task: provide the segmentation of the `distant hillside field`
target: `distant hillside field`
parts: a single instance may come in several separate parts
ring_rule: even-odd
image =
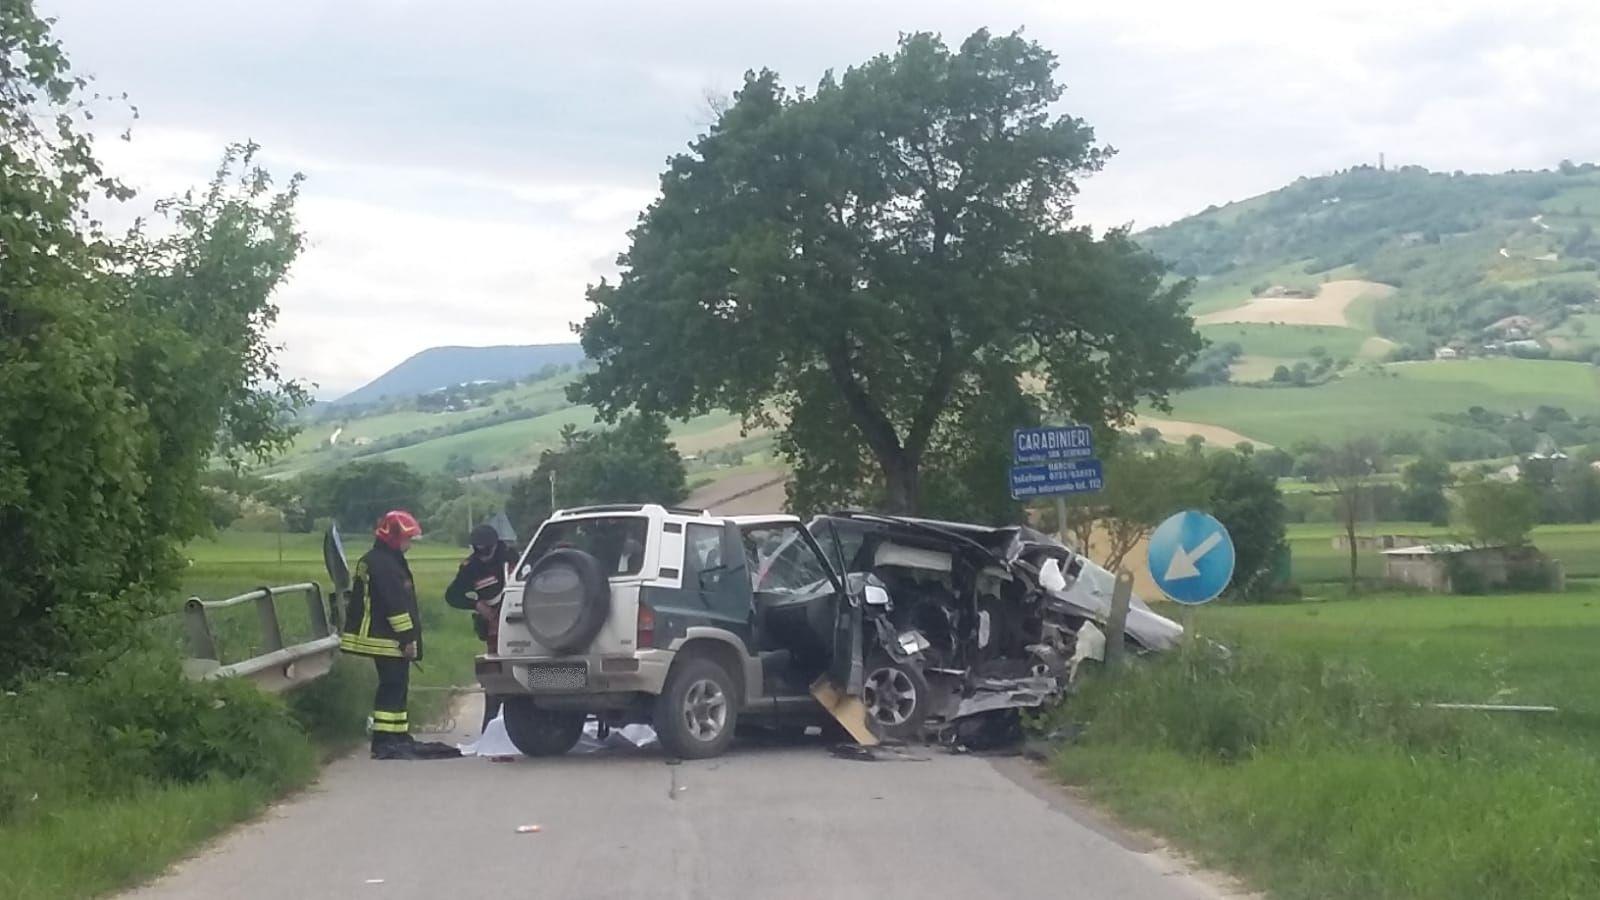
[[[1383,367],[1379,372],[1357,371],[1313,388],[1218,386],[1187,390],[1175,397],[1169,419],[1218,425],[1249,438],[1285,447],[1306,439],[1336,441],[1357,434],[1427,433],[1452,429],[1435,416],[1463,412],[1474,406],[1509,414],[1543,405],[1563,407],[1574,415],[1600,415],[1600,373],[1586,364],[1506,359],[1404,363]]]
[[[1220,207],[1138,235],[1140,242],[1169,263],[1177,274],[1196,278],[1191,308],[1202,323],[1279,321],[1363,327],[1395,342],[1408,356],[1427,357],[1438,347],[1455,344],[1477,351],[1495,338],[1494,325],[1515,314],[1532,319],[1525,338],[1542,342],[1551,355],[1587,362],[1600,347],[1600,334],[1560,335],[1568,319],[1600,311],[1600,167],[1565,165],[1560,170],[1487,174],[1435,173],[1413,166],[1390,171],[1361,167],[1329,176],[1301,179],[1277,191]],[[1324,294],[1355,279],[1393,287],[1393,296],[1337,297],[1321,304]],[[1347,299],[1342,318],[1318,310]],[[1286,293],[1318,296],[1316,301],[1272,298]]]
[[[574,343],[541,345],[474,347],[434,347],[414,355],[364,386],[334,401],[334,405],[355,405],[375,402],[385,398],[404,397],[460,384],[478,381],[509,381],[525,378],[549,366],[577,365],[585,360],[581,347]]]
[[[1459,418],[1472,405],[1514,416],[1544,405],[1559,406],[1575,417],[1600,413],[1600,235],[1600,168],[1565,163],[1557,170],[1490,175],[1433,173],[1413,166],[1390,171],[1364,167],[1318,178],[1303,178],[1279,190],[1219,207],[1138,235],[1138,240],[1168,263],[1176,275],[1195,279],[1190,306],[1202,334],[1219,352],[1176,398],[1170,420],[1282,446],[1310,437],[1333,439],[1355,433],[1447,433],[1460,429]]]

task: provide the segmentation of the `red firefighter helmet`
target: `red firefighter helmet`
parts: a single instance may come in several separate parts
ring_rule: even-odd
[[[414,516],[405,510],[393,510],[380,517],[374,532],[376,538],[392,548],[403,549],[409,541],[421,536],[422,532],[420,525]]]

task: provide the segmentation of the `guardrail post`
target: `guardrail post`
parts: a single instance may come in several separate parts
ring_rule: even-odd
[[[184,615],[191,657],[197,659],[220,661],[208,622],[203,601],[197,596],[188,599],[185,604]]]
[[[284,649],[284,641],[276,613],[273,587],[263,587],[259,589],[260,594],[256,599],[259,620],[266,651],[269,652]]]
[[[1124,653],[1124,643],[1125,625],[1131,601],[1133,581],[1133,575],[1125,570],[1119,570],[1113,591],[1110,612],[1107,623],[1105,658],[1105,668],[1108,673],[1117,671]]]
[[[325,637],[331,633],[328,609],[324,604],[324,600],[319,584],[311,583],[305,591],[313,639]]]

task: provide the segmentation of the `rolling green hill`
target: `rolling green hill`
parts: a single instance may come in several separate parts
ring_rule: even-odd
[[[1600,346],[1600,168],[1565,165],[1561,170],[1480,175],[1434,173],[1413,167],[1387,171],[1363,167],[1323,177],[1301,179],[1277,191],[1212,209],[1137,237],[1196,285],[1190,303],[1203,335],[1229,354],[1159,417],[1225,429],[1278,446],[1361,433],[1429,433],[1452,438],[1458,447],[1508,452],[1500,440],[1476,440],[1466,414],[1474,407],[1513,418],[1545,405],[1600,422],[1600,386],[1593,363]],[[558,440],[562,427],[592,427],[594,411],[567,401],[565,390],[576,373],[532,356],[562,348],[436,348],[375,381],[364,405],[319,405],[292,449],[266,470],[277,475],[326,468],[357,458],[396,458],[422,469],[463,475],[524,470]],[[699,469],[770,465],[770,438],[745,438],[729,415],[713,415],[674,425],[674,436]],[[1434,360],[1441,347],[1468,358]],[[473,384],[492,377],[521,378],[516,382]],[[504,376],[486,374],[485,366],[508,367]],[[530,360],[548,363],[533,376]]]
[[[1239,308],[1255,295],[1276,287],[1311,293],[1327,282],[1359,278],[1396,287],[1393,297],[1347,316],[1350,325],[1370,328],[1418,358],[1451,341],[1478,348],[1493,335],[1486,330],[1513,314],[1532,318],[1527,337],[1543,341],[1551,354],[1589,362],[1600,343],[1596,334],[1552,346],[1543,336],[1557,332],[1571,316],[1600,311],[1600,169],[1586,165],[1553,171],[1511,172],[1495,175],[1434,173],[1414,166],[1391,171],[1360,167],[1325,177],[1300,179],[1280,190],[1221,207],[1139,234],[1139,240],[1182,275],[1196,278],[1192,309],[1199,316]]]
[[[285,454],[261,470],[265,474],[283,477],[332,468],[354,460],[389,459],[403,462],[423,472],[470,476],[518,475],[535,466],[542,452],[559,444],[563,428],[597,428],[594,408],[570,402],[565,391],[576,375],[569,371],[521,382],[481,385],[456,408],[438,409],[436,392],[389,399],[382,407],[319,407]],[[738,420],[730,414],[717,413],[671,423],[672,437],[688,460],[692,483],[698,483],[770,464],[771,436],[741,434]]]
[[[1175,397],[1172,419],[1225,428],[1275,445],[1359,433],[1451,434],[1471,406],[1517,417],[1541,405],[1562,407],[1574,417],[1600,416],[1600,387],[1593,368],[1600,360],[1600,167],[1565,164],[1557,170],[1495,174],[1433,173],[1417,167],[1389,170],[1361,167],[1318,178],[1303,178],[1279,190],[1219,207],[1139,235],[1138,240],[1195,283],[1190,305],[1203,336],[1217,346],[1235,345],[1230,383],[1199,386]],[[1299,366],[1304,387],[1282,384],[1283,371]],[[1310,364],[1325,357],[1333,362],[1313,370]]]

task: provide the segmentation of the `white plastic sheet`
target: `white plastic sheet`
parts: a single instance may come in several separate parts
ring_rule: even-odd
[[[658,742],[656,734],[649,725],[635,724],[612,728],[603,742],[598,736],[598,723],[591,720],[585,724],[583,733],[572,753],[591,753],[603,750],[635,751],[654,747]],[[477,741],[458,746],[464,756],[500,757],[521,755],[507,734],[503,716],[497,716],[488,726]]]

